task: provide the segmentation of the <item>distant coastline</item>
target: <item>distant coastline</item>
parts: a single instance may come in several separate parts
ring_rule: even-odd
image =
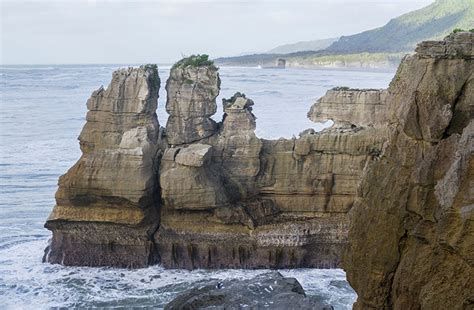
[[[390,65],[386,65],[382,62],[377,62],[363,63],[367,65],[361,66],[354,65],[348,66],[342,66],[337,63],[325,65],[308,65],[292,63],[290,62],[285,69],[329,70],[333,71],[356,71],[379,72],[391,72],[396,70],[398,64]],[[116,63],[112,64],[104,63],[102,64],[0,64],[1,69],[19,70],[27,68],[34,68],[43,69],[47,68],[54,69],[58,67],[64,68],[85,67],[115,67],[119,68],[124,67],[137,67],[147,63]],[[246,67],[244,68],[267,69],[267,68],[252,64],[245,65],[241,65],[230,63],[232,62],[219,64],[221,63],[216,62],[219,67],[228,68],[239,68]],[[158,64],[158,68],[161,69],[166,70],[171,68],[172,64]]]
[[[265,67],[274,66],[278,59],[286,59],[286,68],[322,69],[347,70],[352,70],[387,71],[391,71],[395,70],[401,61],[404,55],[409,53],[366,53],[335,55],[314,55],[314,53],[308,53],[306,56],[304,52],[302,53],[294,53],[286,55],[275,54],[273,55],[251,55],[235,57],[217,58],[215,61],[218,66],[256,67],[260,66]]]

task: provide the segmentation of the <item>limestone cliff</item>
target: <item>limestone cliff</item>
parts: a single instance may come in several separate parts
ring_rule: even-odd
[[[474,305],[474,72],[473,33],[459,33],[448,37],[443,41],[425,42],[419,45],[415,55],[405,58],[388,90],[387,98],[389,139],[377,161],[373,161],[365,172],[354,207],[350,210],[350,243],[343,262],[348,278],[359,297],[354,309],[472,309]]]
[[[45,226],[54,233],[44,259],[49,262],[70,265],[109,265],[129,267],[145,266],[153,262],[154,248],[151,236],[156,229],[159,222],[159,187],[157,175],[161,137],[156,111],[160,82],[156,66],[143,66],[136,69],[129,68],[115,71],[108,89],[100,88],[94,92],[87,103],[87,121],[79,137],[82,155],[78,162],[64,175],[59,178],[59,188],[56,194],[56,204]]]

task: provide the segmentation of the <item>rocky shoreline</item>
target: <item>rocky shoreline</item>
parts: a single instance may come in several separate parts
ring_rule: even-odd
[[[240,93],[224,101],[224,115],[218,124],[210,118],[217,110],[216,101],[220,88],[218,69],[212,63],[180,62],[173,67],[166,85],[167,95],[166,109],[170,116],[165,127],[161,127],[156,116],[159,82],[156,65],[116,70],[109,87],[95,91],[88,101],[87,121],[79,138],[83,156],[59,181],[55,207],[45,226],[54,233],[43,260],[64,265],[138,267],[159,263],[168,268],[290,268],[307,267],[330,268],[343,266],[359,297],[356,308],[397,309],[437,308],[437,303],[461,309],[472,304],[473,254],[473,145],[474,83],[472,62],[474,34],[463,32],[449,36],[444,41],[422,42],[412,56],[405,57],[388,90],[331,90],[311,107],[308,117],[315,122],[333,120],[334,126],[321,132],[304,131],[295,139],[264,140],[255,135],[256,118],[252,111],[253,100]]]
[[[415,56],[406,58],[399,68],[395,78],[389,88],[386,103],[388,110],[388,140],[379,159],[370,163],[364,173],[355,203],[350,213],[349,245],[342,263],[349,281],[358,294],[358,300],[353,309],[472,309],[474,305],[474,58],[474,33],[459,33],[448,37],[443,41],[424,42],[417,47]]]

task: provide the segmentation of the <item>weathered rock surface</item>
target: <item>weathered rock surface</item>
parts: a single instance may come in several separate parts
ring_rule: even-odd
[[[105,89],[101,88],[93,93],[87,104],[88,110],[87,121],[79,137],[82,155],[78,162],[64,175],[59,178],[59,188],[56,194],[56,204],[45,226],[53,232],[53,237],[43,259],[49,262],[70,265],[109,265],[129,267],[145,266],[154,262],[154,245],[150,237],[158,226],[160,197],[157,173],[161,140],[159,124],[155,113],[160,83],[156,66],[147,65],[135,69],[131,68],[114,71],[110,85]]]
[[[161,162],[160,174],[161,194],[164,202],[163,209],[180,210],[206,210],[226,205],[228,201],[225,187],[223,186],[219,172],[210,165],[210,158],[211,146],[204,144],[196,144],[188,146],[167,148]]]
[[[236,93],[233,97],[228,100],[223,100],[224,110],[224,116],[222,129],[216,142],[217,154],[213,157],[218,161],[221,159],[222,166],[241,182],[252,182],[260,169],[260,154],[262,146],[262,141],[256,137],[254,132],[256,128],[256,118],[252,112],[253,101],[247,98],[242,94]]]
[[[425,41],[420,43],[416,48],[416,52],[419,58],[426,58],[449,59],[461,59],[472,60],[474,57],[473,41],[474,33],[472,32],[459,32],[461,33],[452,34],[447,37],[442,41]]]
[[[387,101],[388,110],[389,139],[377,161],[371,162],[364,176],[355,204],[350,212],[350,243],[343,262],[349,281],[358,294],[358,300],[354,309],[474,309],[474,303],[474,104],[474,66],[472,58],[472,46],[474,42],[474,33],[459,33],[439,42],[426,42],[419,45],[416,55],[405,58],[388,90]]]
[[[248,280],[236,280],[212,281],[196,287],[180,295],[165,306],[165,310],[192,309],[244,309],[242,308],[257,309],[265,308],[274,309],[296,309],[329,310],[334,308],[329,305],[324,305],[315,298],[306,296],[304,290],[295,278],[286,278],[277,272],[269,272]]]
[[[217,128],[217,124],[210,118],[217,110],[216,99],[219,93],[220,81],[216,66],[175,66],[171,71],[166,85],[167,95],[166,110],[170,115],[166,126],[168,143],[174,145],[178,145],[197,141],[214,134]]]
[[[343,126],[351,125],[367,127],[370,126],[384,126],[386,108],[385,104],[386,90],[373,90],[369,89],[365,90],[351,89],[334,89],[328,91],[325,96],[319,99],[312,107],[308,113],[308,117],[315,122],[323,122],[330,119],[335,122],[334,126]]]

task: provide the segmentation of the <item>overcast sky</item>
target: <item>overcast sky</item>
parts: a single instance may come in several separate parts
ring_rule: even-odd
[[[262,52],[281,44],[353,34],[383,25],[390,19],[430,4],[434,0],[315,0],[311,1],[273,0],[212,0],[102,1],[98,0],[40,1],[1,0],[1,64],[119,63],[125,64],[144,63],[171,63],[185,55],[207,53],[214,57],[235,55],[247,52]]]

